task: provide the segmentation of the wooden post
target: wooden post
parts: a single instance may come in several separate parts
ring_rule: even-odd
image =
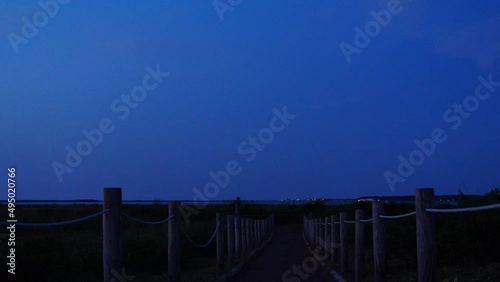
[[[268,229],[269,227],[269,235],[271,235],[272,231],[273,233],[274,217],[274,212],[269,218]]]
[[[260,220],[259,221],[259,228],[260,232],[259,230],[260,236],[260,245],[262,245],[264,240],[265,240],[265,237],[263,225],[263,219],[262,219]]]
[[[313,220],[311,213],[309,216],[309,243],[312,249],[313,247],[314,249],[314,218]]]
[[[324,234],[325,240],[324,242],[325,246],[325,253],[328,253],[330,257],[332,253],[331,239],[332,235],[331,230],[331,216],[327,216],[326,218],[325,216],[325,236]]]
[[[378,216],[380,215],[384,215],[384,206],[382,202],[376,201],[372,202],[373,230],[373,246],[374,268],[374,282],[385,281],[386,271],[386,259],[385,236],[385,227],[384,220]]]
[[[322,224],[323,222],[321,218],[317,218],[317,225],[316,242],[316,248],[317,246],[318,250],[321,250],[320,237],[321,239],[322,233]]]
[[[259,245],[259,232],[258,223],[258,219],[256,219],[254,220],[255,236],[255,247],[257,248]]]
[[[123,263],[123,258],[121,224],[121,215],[122,193],[121,188],[104,188],[103,193],[103,210],[110,209],[110,211],[103,214],[102,225],[103,223],[103,259],[104,281],[110,281],[115,278],[112,272],[122,273]]]
[[[267,218],[263,221],[265,232],[265,239],[267,239],[269,235],[269,218]]]
[[[316,228],[314,231],[314,248],[316,249],[317,245],[318,247],[319,242],[318,238],[320,230],[318,229],[320,228],[319,225],[319,218],[316,218],[314,221],[314,225]]]
[[[254,239],[254,248],[257,248],[258,246],[258,224],[257,226],[258,220],[256,219],[254,219],[253,222]]]
[[[304,214],[303,216],[303,232],[307,240],[308,237],[307,236],[308,231],[307,230],[307,218]]]
[[[249,239],[248,246],[248,251],[251,252],[253,248],[253,219],[249,218],[248,221],[248,241]]]
[[[256,219],[255,218],[254,223],[255,247],[258,247],[259,245],[261,233],[260,226],[260,220]]]
[[[339,259],[340,238],[339,233],[339,225],[334,222],[339,222],[339,218],[338,215],[333,215],[331,216],[332,220],[332,249],[333,247],[332,254],[332,260],[334,264],[334,265],[338,263]]]
[[[327,244],[326,243],[328,239],[329,227],[328,221],[330,217],[329,216],[327,217],[323,217],[322,220],[323,231],[322,238],[322,248],[324,253],[327,253],[329,250],[329,248]]]
[[[305,220],[305,231],[306,229],[305,234],[306,238],[310,245],[310,219],[308,215],[306,215],[304,216]]]
[[[180,273],[181,271],[181,250],[180,245],[182,216],[179,211],[180,201],[169,201],[169,215],[174,217],[168,221],[168,281],[173,282],[179,282],[181,279]]]
[[[322,244],[323,248],[323,252],[325,253],[329,252],[329,248],[328,244],[325,243],[328,242],[329,242],[329,222],[330,216],[322,217],[323,229],[324,227],[322,236],[323,240]]]
[[[313,249],[315,249],[318,244],[319,227],[318,222],[319,224],[319,220],[320,219],[316,218],[314,220],[314,240],[313,238],[314,242]]]
[[[275,232],[274,231],[275,221],[275,214],[273,211],[271,219],[271,233]]]
[[[263,235],[263,242],[265,241],[267,236],[266,223],[266,219],[262,219],[261,222],[261,226],[263,233],[262,231]]]
[[[270,232],[270,217],[269,217],[265,220],[266,236],[266,240],[268,236],[269,238]]]
[[[314,218],[310,218],[310,244],[311,248],[314,248],[315,240],[314,241],[315,231],[315,220]]]
[[[262,241],[264,242],[266,239],[266,234],[265,223],[265,219],[262,219],[261,222],[261,227],[263,232],[263,236]]]
[[[312,220],[308,215],[307,225],[308,233],[307,235],[308,241],[311,246],[312,242]]]
[[[234,230],[235,232],[234,225],[234,216],[232,215],[228,215],[227,218],[227,232],[228,240],[227,238],[228,250],[228,265],[231,267],[234,262],[235,248],[234,250],[235,246],[234,240],[235,242],[235,237]]]
[[[305,217],[304,215],[304,233],[307,241],[309,242],[309,220],[306,215]]]
[[[309,221],[309,243],[311,246],[311,248],[314,248],[314,218],[310,218]]]
[[[263,220],[262,225],[263,223],[264,235],[264,241],[267,240],[269,232],[268,234],[268,220],[267,218]]]
[[[262,228],[260,228],[260,220],[261,219],[257,220],[257,238],[259,246],[260,246],[260,244],[262,241]]]
[[[249,247],[251,251],[255,246],[255,232],[254,221],[253,219],[249,219],[249,227],[250,233],[249,240],[250,238]]]
[[[428,208],[434,208],[434,188],[422,188],[416,190],[415,204],[416,206],[416,224],[417,246],[418,278],[418,282],[432,282],[437,281],[436,239],[435,218],[433,213],[425,211]]]
[[[267,238],[267,232],[266,219],[263,219],[262,222],[262,230],[264,230],[264,242]]]
[[[247,251],[246,238],[246,218],[241,218],[241,254],[242,256],[246,255]]]
[[[237,197],[235,201],[235,257],[240,259],[241,255],[242,241],[241,226],[241,222],[240,203],[241,205],[240,197]]]
[[[267,218],[263,221],[265,233],[265,238],[267,241],[267,239],[269,235],[269,217]]]
[[[270,236],[272,228],[271,229],[272,216],[272,214],[267,220],[267,229],[268,237]]]
[[[322,218],[318,218],[318,225],[319,227],[318,232],[319,230],[318,239],[318,245],[317,249],[320,254],[323,250],[324,249],[321,243],[323,240],[324,233],[325,227],[323,224],[324,224],[324,219]]]
[[[340,215],[340,257],[341,271],[345,273],[346,272],[348,271],[348,227],[346,222],[345,224],[345,220],[347,220],[347,213],[345,212],[341,212]]]
[[[250,228],[249,224],[250,220],[249,218],[245,218],[244,229],[245,235],[244,233],[245,241],[244,241],[246,253],[250,253],[251,249],[250,242],[249,244],[250,237],[249,239],[250,232],[249,228]]]
[[[317,221],[317,228],[318,226],[316,238],[317,242],[316,247],[317,245],[318,250],[321,250],[320,238],[321,240],[323,233],[322,227],[323,229],[323,224],[322,226],[323,220],[320,218],[318,218]]]
[[[364,219],[364,210],[356,210],[355,238],[355,282],[359,282],[362,281],[364,265],[365,246],[364,243],[364,223],[359,220]]]
[[[224,247],[225,240],[224,236],[225,230],[225,219],[223,213],[216,213],[216,229],[217,227],[216,236],[216,244],[217,266],[220,271],[224,271]]]
[[[258,225],[257,227],[258,220],[256,219],[255,218],[253,222],[254,232],[254,248],[257,248],[258,246]]]

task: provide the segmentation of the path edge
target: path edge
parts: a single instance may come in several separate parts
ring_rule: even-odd
[[[263,245],[253,251],[246,257],[229,271],[225,273],[216,280],[216,282],[226,282],[230,279],[237,275],[240,272],[243,265],[251,259],[259,252],[269,244],[272,239],[274,235],[274,231],[271,235]]]
[[[347,282],[339,273],[332,268],[328,266],[322,261],[318,261],[324,269],[325,268],[335,281],[340,282]],[[310,248],[309,242],[306,239],[304,232],[300,232],[302,233],[302,237],[306,245],[307,249],[310,254],[314,255],[314,251]]]

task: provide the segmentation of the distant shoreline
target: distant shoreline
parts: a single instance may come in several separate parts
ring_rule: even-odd
[[[328,205],[338,205],[351,204],[355,202],[359,202],[382,201],[387,203],[391,202],[402,203],[414,203],[415,197],[413,196],[369,196],[365,197],[362,197],[350,199],[331,199],[325,198],[303,199],[264,200],[242,200],[242,204],[281,205],[299,205],[321,203]],[[102,204],[102,200],[86,199],[77,199],[75,200],[17,200],[15,204],[24,205],[57,205],[98,204]],[[171,200],[159,200],[123,200],[122,204],[142,204],[146,205],[161,204],[166,204]],[[445,203],[456,204],[458,196],[456,195],[436,195],[435,198],[436,202],[441,202]],[[206,203],[212,205],[217,205],[232,204],[234,200],[211,200]],[[202,201],[197,202],[190,200],[180,200],[182,204],[191,204],[193,203],[202,204]],[[467,195],[467,197],[478,198],[482,198],[482,195]],[[7,204],[7,200],[0,200],[0,203]]]

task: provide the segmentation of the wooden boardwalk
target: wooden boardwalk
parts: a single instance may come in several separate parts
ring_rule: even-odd
[[[312,256],[308,251],[302,236],[302,225],[285,225],[287,226],[276,225],[274,231],[274,235],[271,242],[259,253],[242,267],[241,272],[229,281],[236,282],[280,282],[319,281],[324,282],[333,281],[324,270],[320,266],[314,271],[308,272],[302,269],[302,265],[305,259]],[[302,274],[294,274],[292,266],[300,266]],[[291,273],[283,277],[283,275],[288,269]],[[306,260],[311,262],[311,259]]]

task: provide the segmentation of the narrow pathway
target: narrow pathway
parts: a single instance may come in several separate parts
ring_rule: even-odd
[[[312,259],[307,259],[313,256],[307,251],[305,243],[302,236],[302,225],[291,225],[281,226],[277,225],[275,229],[272,241],[251,260],[244,265],[239,274],[230,281],[235,282],[293,282],[308,281],[329,282],[334,280],[323,270],[321,266],[314,267],[315,265]],[[294,274],[293,265],[300,266],[301,273]],[[302,268],[305,258],[306,260],[306,269]],[[290,271],[288,275],[282,276],[286,271]]]

